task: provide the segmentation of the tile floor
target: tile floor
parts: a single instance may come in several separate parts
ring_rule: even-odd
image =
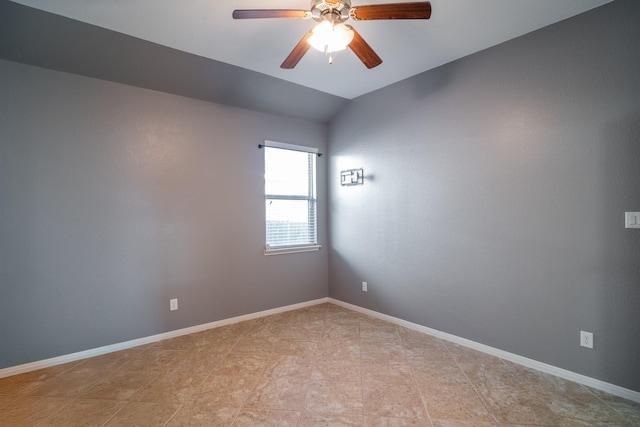
[[[0,379],[0,426],[123,426],[138,425],[161,426],[428,426],[432,427],[541,426],[640,426],[640,405],[447,342],[330,304],[324,304],[223,327],[55,367]]]

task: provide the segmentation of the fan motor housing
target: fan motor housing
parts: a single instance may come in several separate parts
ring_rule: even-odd
[[[312,18],[318,22],[329,21],[333,23],[341,23],[349,19],[349,13],[351,8],[351,4],[350,0],[331,1],[327,0],[312,0],[310,9]]]

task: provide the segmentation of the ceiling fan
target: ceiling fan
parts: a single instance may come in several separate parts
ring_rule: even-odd
[[[429,19],[431,15],[431,5],[429,1],[367,5],[351,7],[351,0],[311,0],[310,10],[278,9],[233,10],[233,19],[281,18],[312,19],[319,23],[315,28],[306,33],[282,64],[281,69],[293,69],[311,47],[329,54],[331,64],[333,52],[344,49],[348,46],[369,70],[381,64],[382,60],[352,26],[343,24],[350,18],[356,21],[373,20],[411,19]]]

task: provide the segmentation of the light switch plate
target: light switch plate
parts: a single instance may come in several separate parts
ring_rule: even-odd
[[[640,228],[640,212],[625,212],[625,228]]]

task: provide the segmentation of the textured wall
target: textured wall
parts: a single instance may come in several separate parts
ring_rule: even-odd
[[[0,2],[0,59],[12,61],[178,95],[265,113],[327,123],[338,108],[347,103],[346,99],[321,92],[266,75],[174,49],[120,33],[8,1],[4,0]]]
[[[640,2],[619,0],[592,11],[356,99],[330,127],[330,241],[332,247],[329,270],[330,296],[640,392],[640,230],[624,230],[624,211],[640,211]],[[362,187],[339,187],[339,170],[363,166],[366,178]],[[579,348],[579,330],[594,332],[595,350]],[[360,281],[368,281],[369,293],[360,291]]]
[[[327,129],[324,125],[267,115],[0,60],[0,368],[48,358],[226,318],[327,296],[327,251],[266,257],[262,253],[264,245],[263,155],[256,145],[267,139],[326,148]],[[320,206],[326,206],[325,186],[326,160],[318,160]],[[319,241],[326,246],[326,211],[319,211]],[[179,311],[168,312],[169,298],[179,298]]]

